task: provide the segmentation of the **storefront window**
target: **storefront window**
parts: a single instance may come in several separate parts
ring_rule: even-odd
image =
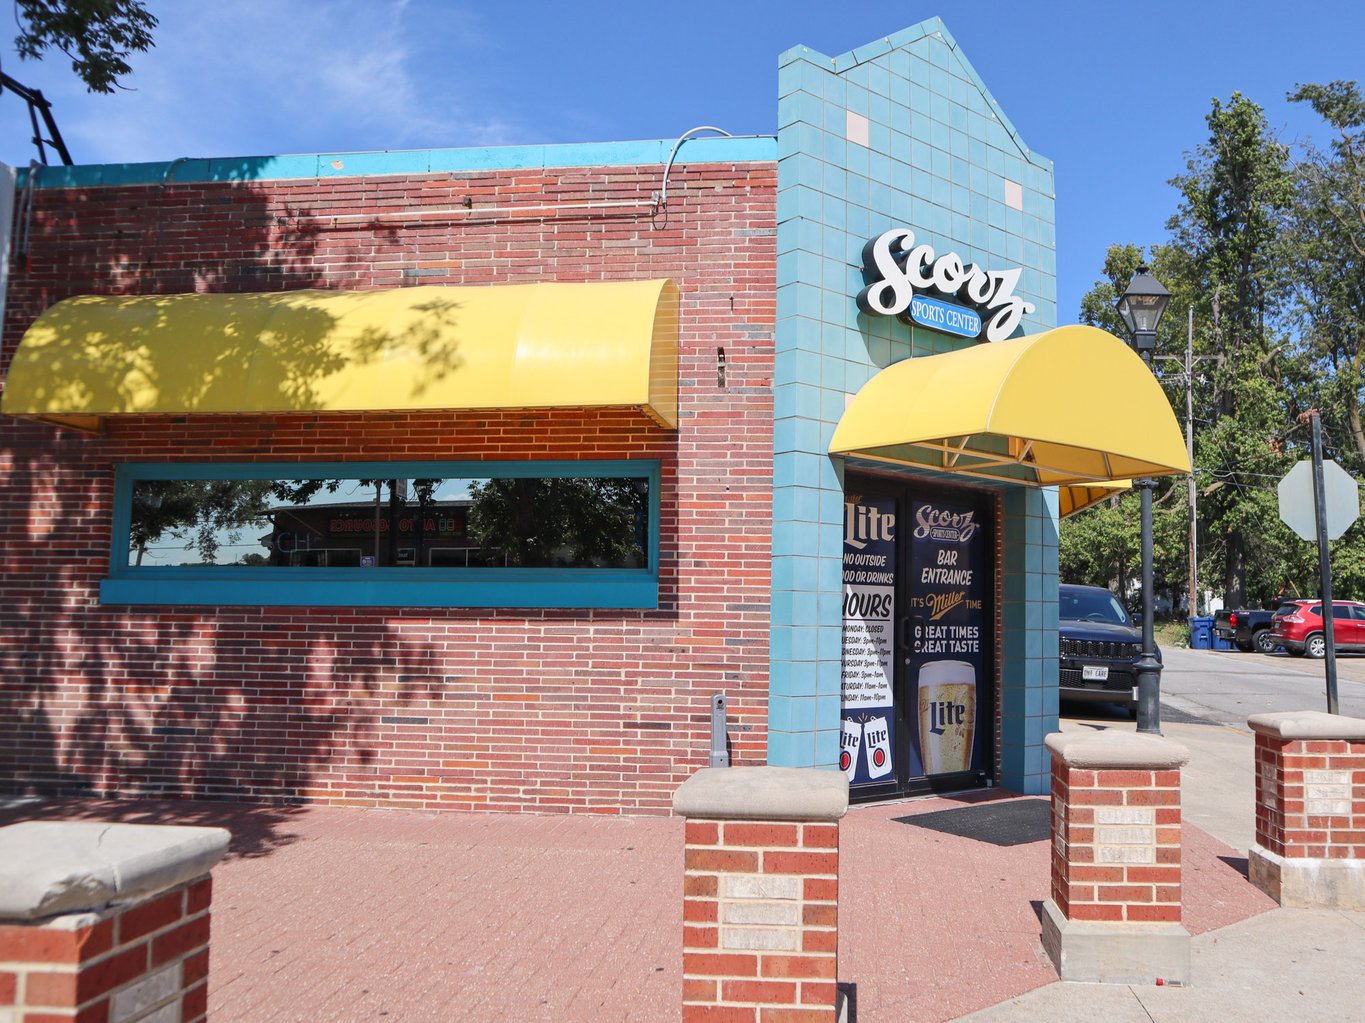
[[[657,600],[658,463],[632,462],[126,466],[119,470],[115,551],[101,595],[107,602],[511,606],[656,606]]]

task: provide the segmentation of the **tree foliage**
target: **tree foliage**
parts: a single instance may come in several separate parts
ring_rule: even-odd
[[[1309,457],[1306,412],[1319,409],[1328,440],[1327,457],[1336,457],[1358,478],[1365,470],[1365,432],[1361,428],[1365,354],[1365,103],[1355,82],[1299,86],[1288,98],[1310,104],[1334,133],[1326,148],[1307,147],[1297,161],[1270,132],[1261,108],[1240,94],[1212,103],[1206,141],[1191,151],[1186,172],[1173,180],[1179,204],[1168,223],[1169,241],[1143,250],[1131,244],[1110,246],[1102,275],[1081,302],[1080,320],[1125,336],[1112,305],[1143,261],[1172,292],[1172,302],[1159,331],[1154,369],[1182,420],[1187,386],[1193,403],[1195,480],[1198,489],[1200,585],[1222,594],[1229,604],[1262,603],[1275,596],[1317,593],[1316,549],[1290,532],[1279,519],[1276,483],[1298,459]],[[1124,586],[1137,570],[1137,495],[1126,495],[1069,519],[1062,530],[1061,569],[1067,579]],[[1183,593],[1188,572],[1185,480],[1168,477],[1159,484],[1154,511],[1155,567],[1159,586]],[[1333,546],[1334,587],[1339,596],[1365,596],[1365,528],[1358,524]],[[1188,315],[1192,311],[1195,364],[1188,380],[1183,367]]]
[[[1293,248],[1297,306],[1296,324],[1320,389],[1320,402],[1329,431],[1349,438],[1355,469],[1365,468],[1365,429],[1362,425],[1361,391],[1365,383],[1365,102],[1356,83],[1336,81],[1326,85],[1302,85],[1289,95],[1289,100],[1309,103],[1335,133],[1327,150],[1310,146],[1306,158],[1298,164],[1293,224],[1289,235]]]
[[[1202,353],[1212,356],[1204,403],[1213,419],[1201,429],[1196,448],[1200,464],[1211,467],[1227,485],[1211,495],[1204,509],[1207,530],[1216,540],[1227,599],[1235,605],[1247,601],[1249,565],[1269,524],[1277,517],[1273,503],[1268,507],[1260,483],[1287,470],[1282,446],[1275,439],[1285,425],[1280,399],[1286,378],[1286,345],[1276,326],[1286,292],[1284,225],[1294,195],[1288,149],[1271,136],[1262,108],[1235,92],[1227,104],[1215,99],[1207,120],[1210,136],[1187,161],[1187,173],[1172,180],[1183,200],[1168,224],[1173,246],[1185,254],[1185,277],[1202,331]]]
[[[142,0],[15,0],[15,15],[20,31],[15,40],[15,50],[23,59],[41,59],[49,49],[57,49],[70,58],[73,71],[90,92],[110,94],[120,85],[119,79],[133,72],[126,59],[134,53],[145,52],[153,46],[152,30],[157,26],[157,19],[147,11]]]

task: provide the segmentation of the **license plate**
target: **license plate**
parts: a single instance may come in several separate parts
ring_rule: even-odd
[[[1082,678],[1086,681],[1105,681],[1108,679],[1109,671],[1108,667],[1102,666],[1082,666]]]

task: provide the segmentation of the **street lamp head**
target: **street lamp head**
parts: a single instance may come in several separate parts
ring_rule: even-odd
[[[1148,266],[1140,265],[1126,290],[1116,303],[1116,307],[1124,320],[1137,352],[1145,358],[1149,358],[1155,346],[1157,326],[1170,300],[1170,292],[1153,277]]]

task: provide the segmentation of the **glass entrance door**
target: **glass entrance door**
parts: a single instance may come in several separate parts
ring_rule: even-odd
[[[852,798],[860,801],[985,784],[991,767],[994,696],[994,562],[992,498],[987,494],[850,473],[846,482],[843,557],[843,702],[840,764],[852,785]]]

